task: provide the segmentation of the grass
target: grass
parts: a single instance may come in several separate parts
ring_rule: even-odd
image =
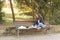
[[[7,25],[12,25],[13,23],[13,21],[11,20],[6,19],[5,22]]]

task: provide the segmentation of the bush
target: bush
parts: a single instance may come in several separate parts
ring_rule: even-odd
[[[5,21],[3,19],[4,13],[2,12],[0,12],[0,22],[1,22]]]
[[[3,3],[4,2],[0,0],[0,23],[4,21],[3,19],[4,13],[2,11]]]

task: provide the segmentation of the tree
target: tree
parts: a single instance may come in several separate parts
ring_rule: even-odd
[[[56,23],[54,24],[60,23],[59,19],[60,20],[59,18],[60,16],[57,15],[60,15],[59,12],[60,14],[59,10],[60,12],[60,0],[16,0],[18,6],[22,7],[21,6],[22,3],[23,5],[23,3],[27,5],[29,7],[33,9],[33,11],[37,12],[35,11],[39,12],[44,20],[50,20],[48,21],[53,24]],[[20,4],[21,5],[19,5],[19,4]]]
[[[13,23],[15,21],[15,17],[13,8],[12,1],[10,0],[11,9],[12,13]]]
[[[1,24],[4,20],[3,19],[4,13],[2,11],[3,3],[4,2],[0,0],[0,22]]]
[[[47,9],[46,11],[47,8],[46,3],[47,5],[47,0],[16,0],[18,8],[21,8],[21,5],[24,4],[31,8],[32,8],[33,12],[32,10],[33,14],[35,9],[35,12],[39,12],[43,18],[44,20],[47,13]],[[40,10],[43,9],[43,11]],[[43,12],[44,10],[44,14]]]

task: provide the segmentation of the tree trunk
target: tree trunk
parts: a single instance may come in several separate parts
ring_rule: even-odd
[[[12,13],[13,22],[14,24],[15,18],[14,12],[13,8],[12,1],[10,0],[10,4]]]

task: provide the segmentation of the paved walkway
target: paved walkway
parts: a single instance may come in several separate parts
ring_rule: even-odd
[[[60,40],[60,33],[56,33],[58,34],[50,34],[38,35],[39,34],[33,35],[20,35],[19,37],[17,36],[0,36],[0,40]]]

